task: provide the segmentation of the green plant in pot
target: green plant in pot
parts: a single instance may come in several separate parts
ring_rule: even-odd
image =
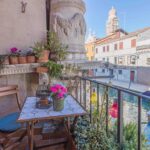
[[[52,31],[48,31],[47,38],[47,44],[45,44],[45,49],[49,50],[50,52],[49,59],[56,62],[59,61],[64,60],[66,57],[67,53],[66,49],[67,51],[68,46],[64,45],[60,42],[58,37],[56,33]]]
[[[37,59],[37,62],[41,63],[48,62],[49,58],[49,51],[45,49],[44,44],[42,42],[39,42],[35,43],[34,47],[31,48],[33,48],[33,52],[34,52]]]
[[[51,96],[53,100],[53,107],[54,111],[62,111],[64,108],[64,100],[67,94],[67,88],[60,84],[56,84],[52,86],[51,85],[50,90]]]

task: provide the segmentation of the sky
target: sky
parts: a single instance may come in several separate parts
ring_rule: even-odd
[[[150,27],[150,0],[84,0],[84,1],[86,5],[86,10],[85,17],[87,25],[87,32],[88,34],[90,28],[95,33],[97,37],[103,37],[107,34],[105,34],[105,29],[106,21],[108,17],[108,13],[112,6],[114,6],[117,11],[117,13],[119,20],[119,26],[124,29],[128,32],[136,31],[137,30],[146,27]]]

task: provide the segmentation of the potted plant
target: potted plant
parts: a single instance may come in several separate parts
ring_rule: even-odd
[[[49,51],[47,50],[45,50],[44,44],[39,42],[35,43],[35,45],[36,46],[32,47],[33,48],[33,52],[34,52],[37,59],[38,64],[39,63],[48,62],[49,58]]]
[[[35,63],[36,61],[35,57],[35,53],[34,53],[33,49],[31,49],[27,51],[27,63]]]
[[[61,43],[60,42],[58,37],[55,32],[49,31],[48,30],[47,43],[46,45],[45,43],[45,49],[49,50],[50,53],[49,58],[51,60],[57,62],[55,61],[59,61],[64,60],[67,54],[66,48],[67,50],[68,46],[64,45]]]
[[[66,97],[67,93],[67,88],[62,85],[58,84],[56,84],[52,86],[51,85],[50,90],[51,96],[53,100],[53,107],[54,111],[62,111],[64,108],[64,98]]]
[[[20,65],[21,64],[26,64],[27,62],[27,60],[26,53],[20,50],[19,53],[18,60]]]
[[[18,64],[18,49],[15,47],[11,48],[10,51],[11,53],[9,59],[10,57],[10,64]]]

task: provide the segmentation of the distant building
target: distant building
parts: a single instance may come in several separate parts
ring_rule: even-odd
[[[113,6],[109,12],[108,19],[106,25],[106,35],[108,36],[114,33],[119,27],[119,23],[116,10]]]
[[[94,74],[97,76],[101,76],[110,75],[115,77],[112,79],[128,82],[137,82],[143,84],[149,84],[150,86],[150,79],[146,76],[150,76],[150,27],[144,28],[137,31],[128,33],[122,29],[119,29],[119,23],[116,10],[112,7],[112,8],[109,12],[109,14],[106,26],[106,37],[102,38],[98,38],[91,43],[92,42],[86,42],[85,46],[90,45],[94,45],[94,53],[93,51],[93,47],[88,46],[88,51],[92,51],[94,55],[94,57],[92,54],[92,60],[101,62],[105,65],[100,66],[99,68],[95,69]]]
[[[89,61],[94,60],[95,52],[95,45],[96,37],[94,33],[90,33],[92,32],[90,30],[87,38],[87,39],[85,43],[86,55]]]

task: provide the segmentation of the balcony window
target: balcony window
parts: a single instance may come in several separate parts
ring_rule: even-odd
[[[130,59],[130,64],[131,64],[135,65],[136,63],[136,56],[131,56]]]
[[[122,66],[123,62],[123,57],[119,57],[121,58],[118,58],[118,64],[121,64]]]
[[[117,50],[118,49],[118,45],[116,44],[114,44],[114,50]]]
[[[119,45],[119,49],[122,50],[123,48],[123,42],[120,42]]]
[[[137,47],[136,46],[136,39],[132,39],[131,42],[131,48]]]

